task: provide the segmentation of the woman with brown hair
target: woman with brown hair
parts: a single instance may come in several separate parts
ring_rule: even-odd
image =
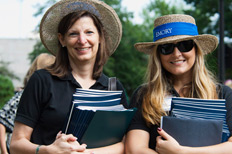
[[[25,89],[19,104],[11,145],[11,153],[20,154],[28,153],[28,154],[56,153],[65,154],[83,152],[90,153],[92,150],[95,153],[121,153],[125,150],[122,141],[113,145],[96,149],[87,150],[85,144],[80,145],[72,134],[67,135],[59,132],[61,131],[72,104],[72,97],[77,88],[91,89],[108,90],[108,77],[102,73],[103,67],[109,57],[116,49],[120,42],[122,34],[122,29],[120,20],[114,10],[103,2],[96,0],[61,0],[49,8],[43,17],[40,26],[40,33],[41,41],[48,50],[56,56],[56,61],[51,67],[36,72],[32,77]],[[127,102],[123,87],[121,83],[117,80],[117,90],[122,90],[121,103],[126,106]]]

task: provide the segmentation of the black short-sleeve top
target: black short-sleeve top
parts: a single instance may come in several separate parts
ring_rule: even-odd
[[[139,90],[143,87],[139,87],[134,93],[131,99],[129,108],[137,107],[138,109],[138,110],[133,119],[128,129],[128,131],[132,130],[137,129],[143,130],[148,132],[150,136],[149,143],[149,148],[155,150],[156,144],[156,137],[159,135],[157,131],[158,125],[153,125],[149,127],[147,125],[144,118],[143,118],[141,110],[142,105],[141,107],[143,97],[143,93],[140,93]],[[220,88],[218,89],[219,95],[219,99],[225,99],[226,101],[226,111],[227,109],[226,118],[227,124],[229,128],[230,133],[232,136],[232,89],[227,86],[221,85],[217,86]],[[170,92],[173,96],[178,97],[180,97],[178,93],[176,92],[174,88],[173,88],[171,92]]]
[[[75,80],[71,73],[67,77],[61,78],[52,75],[44,69],[35,72],[31,77],[26,87],[25,88],[20,101],[15,121],[22,123],[34,129],[31,136],[31,142],[36,144],[47,145],[53,143],[58,132],[62,130],[63,124],[69,112],[72,102],[72,96],[76,90],[76,88],[81,88],[80,84]],[[97,80],[94,85],[91,86],[90,89],[108,90],[108,78],[106,75],[102,74]],[[127,109],[127,100],[124,89],[121,83],[117,79],[117,90],[123,90],[123,93],[121,97],[121,102]]]

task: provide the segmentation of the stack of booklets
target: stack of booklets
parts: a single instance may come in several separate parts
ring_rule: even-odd
[[[72,134],[78,138],[79,143],[83,143],[87,144],[88,148],[93,148],[105,146],[113,144],[121,141],[137,109],[125,109],[121,103],[120,105],[122,91],[106,91],[102,90],[82,89],[77,89],[73,97],[73,103],[63,131],[66,134]]]
[[[191,146],[205,146],[210,145],[217,144],[226,140],[227,140],[230,133],[228,127],[226,123],[226,116],[225,99],[203,99],[191,98],[173,97],[172,100],[172,106],[171,117],[163,117],[161,120],[161,124],[164,130],[168,132],[172,136],[182,145]],[[167,120],[170,119],[172,120]],[[195,142],[194,140],[195,137]]]

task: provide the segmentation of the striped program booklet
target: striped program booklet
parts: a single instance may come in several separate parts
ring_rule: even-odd
[[[172,107],[171,112],[172,116],[180,118],[191,119],[195,119],[214,120],[219,120],[223,121],[222,138],[222,142],[226,141],[230,135],[230,134],[226,121],[226,110],[225,103],[226,103],[225,99],[205,99],[191,98],[175,97],[173,98],[172,99]]]
[[[76,93],[73,96],[73,102],[72,107],[69,114],[64,126],[63,132],[66,134],[72,134],[78,138],[78,142],[87,144],[89,148],[93,148],[105,146],[113,144],[121,141],[134,114],[136,110],[134,109],[125,109],[121,103],[120,105],[122,91],[107,91],[101,90],[81,89],[77,89]]]

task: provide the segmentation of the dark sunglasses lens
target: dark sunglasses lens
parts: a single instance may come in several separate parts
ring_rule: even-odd
[[[161,54],[166,55],[171,54],[172,53],[174,48],[174,44],[173,44],[169,43],[171,44],[166,44],[160,45],[158,46],[158,50]]]
[[[178,41],[177,46],[179,50],[179,51],[183,52],[187,52],[191,50],[193,48],[194,44],[193,40],[189,40],[185,41],[179,42]]]

